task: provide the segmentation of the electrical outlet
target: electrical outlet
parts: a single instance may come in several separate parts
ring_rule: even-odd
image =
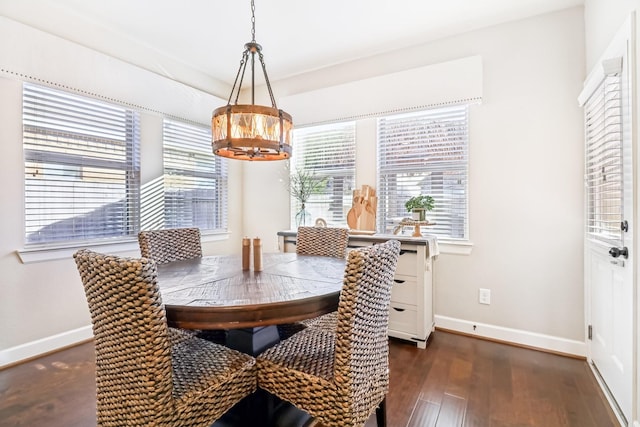
[[[490,289],[480,288],[479,291],[479,303],[489,305],[491,297],[491,293]]]

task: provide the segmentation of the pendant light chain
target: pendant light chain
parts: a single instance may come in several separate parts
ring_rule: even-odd
[[[273,93],[266,69],[266,67],[261,49],[258,47],[257,51],[262,68],[267,88],[270,98],[271,103],[273,108],[277,108],[276,102]],[[251,19],[252,27],[252,43],[257,44],[255,37],[255,4],[254,0],[251,0],[251,11],[252,15]],[[252,103],[255,103],[254,97],[253,88],[252,91]],[[254,81],[252,81],[252,88],[254,87],[253,85]],[[253,54],[252,56],[252,62],[253,60]]]
[[[260,50],[258,53],[260,62],[262,66],[266,84],[270,97],[271,103],[273,108],[277,108],[276,102],[273,93],[267,73],[265,64],[262,52]]]
[[[255,35],[255,5],[254,0],[251,0],[251,6],[252,18],[251,16],[252,30],[251,32],[252,36],[252,42],[254,43],[256,42]]]
[[[255,70],[254,66],[255,62],[255,51],[252,51],[251,60],[251,77],[252,81],[251,82],[252,86],[251,91],[251,103],[255,105]],[[251,16],[252,30],[252,43],[258,46],[255,38],[255,5],[254,0],[251,0],[251,10],[252,18]],[[260,48],[257,46],[257,51],[260,52]]]

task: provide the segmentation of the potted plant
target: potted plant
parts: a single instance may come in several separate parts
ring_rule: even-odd
[[[311,214],[304,208],[311,195],[321,192],[326,185],[327,179],[326,177],[320,177],[310,171],[302,169],[296,169],[289,175],[289,192],[300,204],[300,209],[297,213],[295,218],[296,222],[296,226],[300,226],[309,225],[311,218]]]
[[[405,207],[407,211],[412,213],[412,219],[422,221],[426,220],[426,212],[433,210],[435,201],[432,196],[426,195],[418,195],[411,198],[405,202]]]

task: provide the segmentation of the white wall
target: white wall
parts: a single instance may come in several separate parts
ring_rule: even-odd
[[[457,42],[444,43],[440,48],[451,51],[456,45],[474,49],[483,56],[485,85],[482,105],[471,110],[470,195],[470,232],[474,247],[471,256],[442,256],[436,267],[436,314],[444,316],[584,342],[583,293],[583,153],[582,113],[576,102],[585,75],[583,37],[582,8],[573,9],[509,24],[461,37]],[[491,306],[478,305],[478,287],[492,289]]]
[[[584,341],[582,241],[582,114],[575,101],[585,76],[582,8],[577,8],[481,30],[323,70],[273,84],[276,98],[331,85],[481,54],[484,74],[483,104],[471,108],[470,185],[470,233],[474,246],[471,255],[442,254],[436,262],[435,281],[436,314],[465,329],[465,321],[487,325],[487,329],[512,328],[517,336],[541,334],[550,338],[549,347]],[[3,185],[0,194],[0,262],[0,354],[33,341],[87,326],[89,319],[81,286],[71,259],[33,264],[21,264],[14,251],[22,246],[22,160],[19,111],[20,87],[16,80],[0,79],[0,136]],[[276,232],[289,227],[288,196],[281,179],[282,163],[233,163],[230,193],[230,223],[233,232],[230,240],[205,247],[208,253],[236,251],[241,234],[263,237],[265,250],[276,250]],[[371,177],[376,165],[370,156],[358,156],[358,177]],[[358,152],[368,145],[370,154],[376,142],[372,134],[358,131]],[[157,174],[159,158],[144,159],[144,176],[151,180]],[[478,287],[492,289],[492,305],[486,306],[477,304]],[[157,153],[157,141],[143,141],[143,150]],[[148,117],[149,124],[158,118]]]
[[[614,36],[633,10],[637,10],[640,5],[640,1],[636,0],[585,0],[585,39],[586,61],[586,71],[591,70],[598,59],[604,52]]]
[[[435,311],[449,326],[472,332],[469,322],[485,324],[475,332],[490,335],[501,328],[512,328],[505,336],[563,351],[584,353],[583,276],[582,234],[583,230],[583,138],[582,113],[576,101],[585,75],[583,8],[571,9],[494,27],[322,70],[272,85],[277,98],[350,81],[480,54],[483,67],[483,104],[471,106],[470,165],[470,236],[474,246],[471,255],[442,254],[437,260],[435,270]],[[375,177],[375,161],[370,157],[357,157],[358,176]],[[268,204],[271,196],[256,194],[244,204],[251,213]],[[281,203],[265,214],[272,219],[288,218],[287,203]],[[477,304],[479,287],[492,289],[492,302],[489,306]],[[368,145],[369,154],[375,151],[375,137],[368,135],[365,142],[359,128],[358,148]],[[394,91],[393,87],[380,87],[380,91]],[[325,104],[308,109],[332,107]],[[535,336],[536,340],[527,341],[527,336]],[[247,174],[247,182],[254,180]]]

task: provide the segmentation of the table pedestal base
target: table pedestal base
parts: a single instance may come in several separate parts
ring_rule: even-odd
[[[253,328],[233,329],[229,330],[227,334],[226,343],[227,347],[237,350],[249,355],[256,356],[268,348],[280,342],[277,326],[273,326],[257,327]]]
[[[287,402],[280,401],[276,397],[261,389],[258,389],[255,394],[246,398],[239,402],[210,427],[305,427],[310,425],[312,418],[310,415]],[[267,413],[263,412],[265,409],[269,409]]]
[[[253,394],[248,396],[236,405],[211,427],[238,427],[242,426],[279,427],[304,427],[311,418],[307,413],[300,410],[287,402],[282,401],[264,390],[259,389]],[[268,348],[280,342],[277,326],[262,327],[235,329],[228,330],[226,340],[226,346],[250,355],[256,356]]]

